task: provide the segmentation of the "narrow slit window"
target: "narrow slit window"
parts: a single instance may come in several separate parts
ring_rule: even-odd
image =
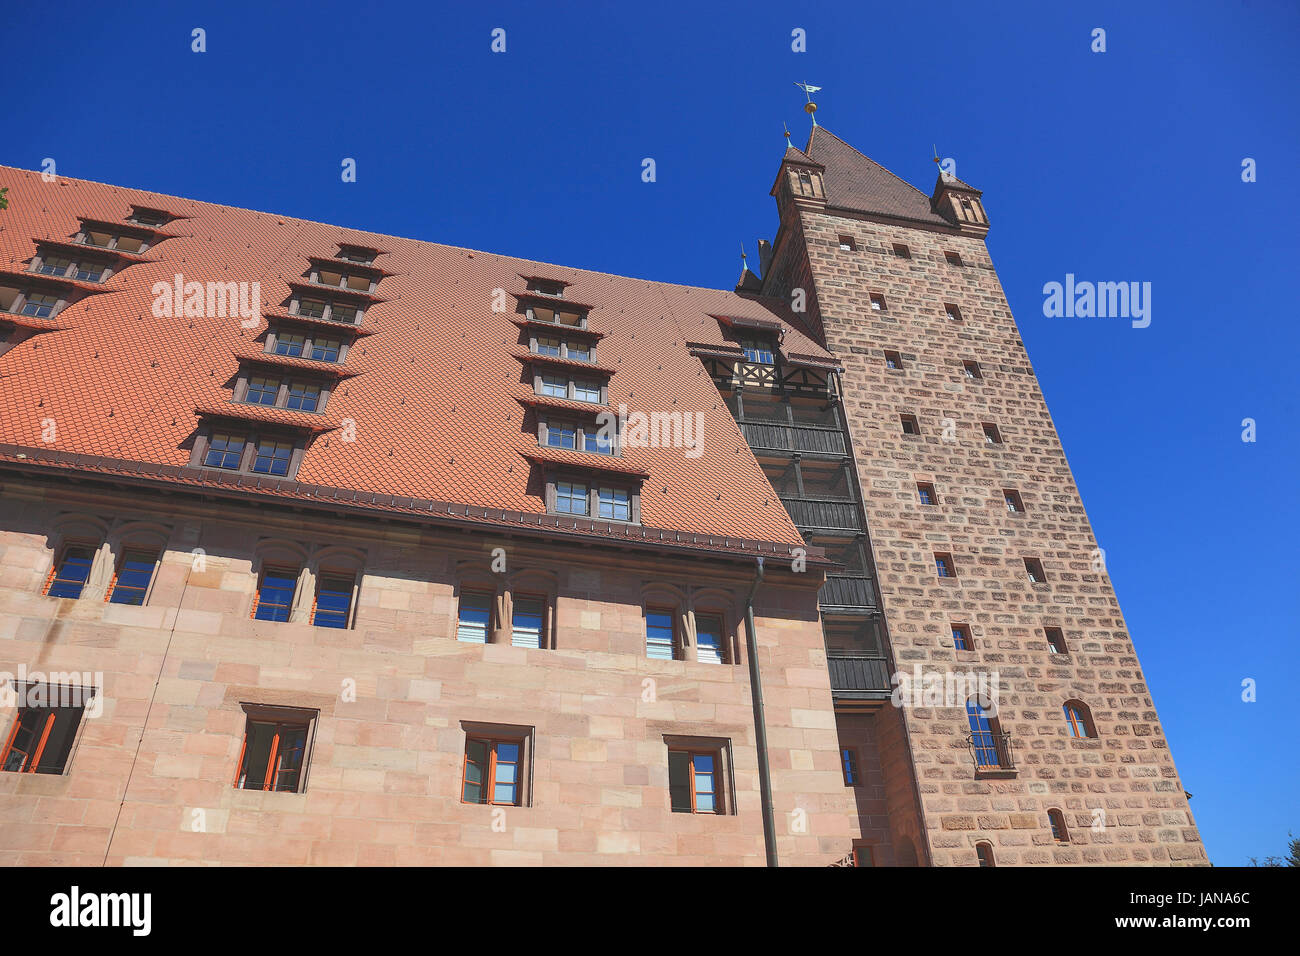
[[[963,371],[966,378],[972,380],[982,380],[982,372],[979,363],[975,361],[968,360],[963,362]]]
[[[951,624],[951,633],[955,650],[968,651],[974,649],[969,627],[964,624]]]
[[[1025,558],[1024,561],[1027,577],[1031,583],[1046,583],[1046,576],[1041,561],[1035,558]]]
[[[1004,489],[1003,492],[1005,505],[1008,512],[1014,514],[1024,512],[1024,506],[1019,493],[1012,489]]]
[[[937,502],[937,495],[933,484],[927,483],[918,483],[917,486],[918,497],[921,504],[927,506],[934,506]]]
[[[962,258],[957,252],[945,252],[944,254],[946,262],[950,265],[960,267],[964,265]]]
[[[906,259],[911,259],[911,255],[909,247],[905,244],[898,243],[894,243],[892,247],[894,255],[899,258]]]
[[[1066,654],[1068,650],[1063,634],[1063,630],[1058,627],[1046,627],[1044,630],[1046,639],[1050,652],[1054,654]]]
[[[948,320],[956,322],[961,322],[963,318],[960,308],[954,304],[944,304],[945,314]]]
[[[954,565],[951,554],[945,553],[936,553],[934,556],[936,567],[937,575],[942,578],[950,578],[955,577]]]
[[[853,748],[841,748],[841,762],[845,785],[854,787],[860,783],[857,754]]]
[[[999,429],[996,425],[989,423],[982,423],[982,429],[986,444],[1002,444],[1002,439]]]
[[[887,311],[887,307],[884,294],[874,293],[870,293],[869,298],[870,306],[873,311]]]
[[[707,663],[720,664],[725,662],[725,652],[722,619],[721,615],[711,614],[700,615],[696,614],[696,655],[698,661]]]
[[[1063,814],[1059,809],[1050,809],[1048,812],[1050,828],[1054,842],[1061,844],[1067,844],[1070,842],[1066,825]]]
[[[979,843],[976,847],[977,856],[980,867],[991,868],[996,866],[991,845],[987,843]]]
[[[919,423],[915,415],[904,414],[900,416],[901,427],[903,435],[920,435]]]

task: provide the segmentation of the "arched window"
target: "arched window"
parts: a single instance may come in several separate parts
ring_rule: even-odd
[[[975,845],[980,867],[995,867],[996,865],[991,844],[986,842],[982,842]]]
[[[966,705],[970,732],[969,741],[974,757],[977,769],[990,768],[1011,768],[1011,763],[1005,739],[996,716],[996,710],[987,702],[974,698],[969,698]]]
[[[1064,844],[1069,843],[1069,837],[1063,814],[1059,809],[1049,809],[1048,813],[1051,830],[1054,841],[1060,844]]]
[[[1077,738],[1094,738],[1098,736],[1087,705],[1078,700],[1069,700],[1063,706],[1064,714],[1070,729],[1070,736]]]

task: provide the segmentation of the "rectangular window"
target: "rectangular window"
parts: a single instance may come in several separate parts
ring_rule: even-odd
[[[592,351],[590,345],[583,343],[576,343],[570,342],[565,345],[566,357],[573,360],[588,362],[592,362]]]
[[[290,443],[263,440],[259,442],[252,469],[254,472],[276,476],[287,476],[293,447]]]
[[[720,756],[717,751],[699,752],[683,750],[669,750],[669,780],[671,808],[673,812],[720,814],[724,812],[722,794],[719,786],[720,774]]]
[[[306,317],[319,318],[323,317],[325,312],[326,304],[325,300],[313,299],[301,299],[299,303],[298,314]]]
[[[330,310],[330,320],[337,322],[356,325],[359,312],[356,306],[341,304],[332,304]]]
[[[917,483],[918,497],[922,505],[930,506],[936,504],[937,498],[935,490],[933,485],[928,483]]]
[[[274,406],[277,402],[280,385],[279,380],[264,376],[255,376],[248,379],[248,388],[245,399],[248,403],[266,406]]]
[[[512,645],[533,648],[541,648],[543,638],[545,603],[542,598],[518,596],[514,599],[512,610]]]
[[[109,599],[110,603],[143,606],[158,558],[155,553],[137,550],[127,550],[122,559],[121,565],[115,577]]]
[[[946,262],[950,265],[960,267],[964,264],[962,259],[958,253],[954,252],[945,252],[944,254]]]
[[[631,521],[630,493],[625,489],[602,487],[598,489],[598,518],[626,521]]]
[[[249,715],[235,788],[243,789],[283,792],[300,792],[305,775],[307,747],[311,726],[311,718],[306,716],[283,720],[258,720]]]
[[[568,482],[556,482],[556,512],[566,514],[585,515],[589,514],[588,489],[584,484]]]
[[[27,297],[21,309],[21,314],[31,317],[46,318],[52,315],[58,301],[57,296],[38,294]]]
[[[91,282],[101,282],[106,268],[103,264],[90,262],[78,263],[74,274],[76,279],[80,281]]]
[[[577,430],[575,426],[564,424],[548,424],[546,446],[568,449],[576,449],[577,437]]]
[[[51,705],[75,700],[76,706],[34,706],[20,707],[0,759],[0,770],[21,773],[62,774],[65,770],[82,716],[90,697],[83,698],[84,691],[79,688],[61,687],[46,687],[43,692],[50,700]],[[34,689],[29,686],[24,693],[33,695]]]
[[[856,242],[852,236],[839,236],[839,247],[841,251],[856,251]]]
[[[602,429],[592,431],[584,429],[584,451],[595,454],[612,455],[613,451],[612,442]]]
[[[334,628],[345,628],[349,626],[355,582],[354,576],[323,572],[318,576],[315,607],[312,624]]]
[[[341,350],[341,340],[325,338],[314,339],[312,343],[311,360],[332,363],[338,363]]]
[[[771,348],[767,343],[754,340],[746,340],[741,343],[747,361],[755,364],[774,365],[774,357]]]
[[[92,566],[95,548],[88,545],[69,544],[64,547],[59,559],[51,570],[45,593],[49,596],[74,599],[80,597]]]
[[[951,624],[951,632],[955,650],[969,651],[973,649],[973,644],[968,626],[963,624]]]
[[[491,611],[494,596],[488,592],[470,591],[462,591],[459,601],[457,639],[463,642],[479,644],[486,644],[490,625]]]
[[[581,380],[574,380],[574,400],[591,403],[601,403],[601,388],[600,383]]]
[[[462,803],[520,806],[522,741],[518,739],[503,740],[472,737],[467,737],[463,774]]]
[[[1028,578],[1031,583],[1045,583],[1046,579],[1043,567],[1041,561],[1035,558],[1024,558],[1024,564]]]
[[[1014,490],[1004,489],[1004,502],[1009,513],[1020,513],[1024,511],[1024,507],[1020,496],[1018,492]]]
[[[562,376],[548,375],[541,376],[541,394],[546,396],[562,398],[568,398],[568,382],[566,378]]]
[[[648,608],[645,615],[646,633],[646,656],[651,659],[664,660],[673,660],[676,656],[675,625],[675,610]]]
[[[982,429],[986,444],[999,444],[1003,442],[997,426],[989,423],[982,423]]]
[[[257,591],[253,618],[259,620],[285,622],[289,621],[300,569],[283,567],[265,567],[262,572]]]
[[[871,293],[869,296],[870,306],[873,311],[886,311],[887,308],[884,296],[878,293]]]
[[[725,651],[722,616],[714,614],[696,614],[696,657],[699,662],[718,664],[725,663]]]
[[[967,379],[978,380],[982,379],[982,373],[978,362],[972,361],[964,361],[963,366],[964,374]]]
[[[317,411],[319,403],[321,391],[319,386],[302,382],[290,382],[287,405],[289,409],[311,412]]]
[[[89,230],[84,233],[84,243],[96,247],[106,248],[110,246],[114,237],[112,233]]]
[[[886,368],[898,370],[903,368],[903,362],[900,353],[895,351],[884,351]]]
[[[222,432],[214,432],[212,436],[204,457],[204,466],[209,467],[215,467],[234,470],[239,468],[245,443],[245,439],[241,436]]]
[[[955,577],[953,562],[950,554],[942,553],[935,553],[936,570],[939,577],[944,578]]]
[[[1065,654],[1068,652],[1062,629],[1058,627],[1045,627],[1044,630],[1050,652],[1054,654]]]
[[[902,433],[906,435],[920,435],[919,424],[915,416],[904,414],[900,418]]]
[[[560,357],[562,350],[562,342],[559,338],[543,336],[538,338],[537,343],[537,354],[555,357]]]
[[[50,257],[42,260],[40,267],[37,271],[40,273],[53,276],[65,276],[69,268],[73,265],[72,260],[60,257]]]
[[[845,785],[854,786],[860,784],[860,778],[858,769],[857,752],[852,748],[841,748],[841,761]]]
[[[951,321],[960,322],[962,321],[962,315],[958,306],[954,304],[945,304],[944,308],[946,317]]]
[[[907,245],[899,243],[893,243],[893,252],[896,257],[907,259],[911,258],[910,250]]]
[[[277,334],[275,341],[275,354],[291,357],[301,357],[304,351],[306,340],[304,335],[296,334]]]

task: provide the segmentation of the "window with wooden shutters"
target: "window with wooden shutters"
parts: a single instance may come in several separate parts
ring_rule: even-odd
[[[539,597],[525,596],[514,596],[512,611],[512,645],[533,648],[543,648],[546,605],[545,600]]]
[[[265,705],[244,705],[248,718],[234,787],[241,789],[286,792],[301,792],[305,786],[309,752],[318,711]]]
[[[483,591],[462,591],[459,602],[457,640],[464,642],[482,644],[486,643],[490,624],[493,595]]]
[[[727,662],[722,617],[718,614],[708,614],[696,614],[696,657],[699,662],[719,664]]]

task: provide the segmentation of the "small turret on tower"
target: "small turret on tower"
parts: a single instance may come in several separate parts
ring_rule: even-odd
[[[931,207],[934,212],[964,232],[983,237],[989,231],[989,222],[982,203],[982,192],[959,179],[954,175],[941,169],[931,199]]]

